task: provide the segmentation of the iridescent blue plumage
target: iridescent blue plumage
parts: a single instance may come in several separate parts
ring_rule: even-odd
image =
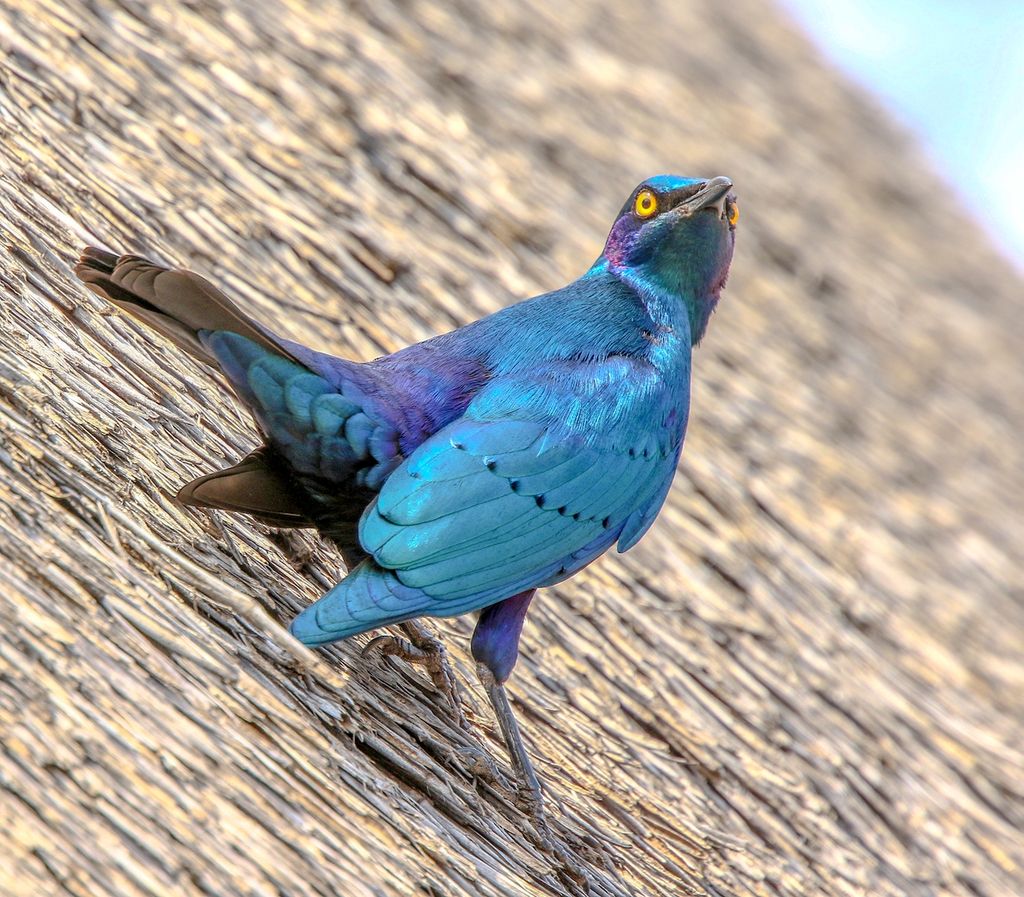
[[[240,398],[251,408],[266,444],[232,468],[202,478],[182,489],[183,502],[248,512],[281,527],[313,525],[337,542],[354,567],[346,578],[294,620],[291,631],[306,644],[319,645],[420,616],[448,616],[484,609],[472,644],[520,771],[532,776],[500,685],[512,671],[525,612],[536,589],[565,580],[616,543],[621,552],[632,546],[651,525],[668,491],[683,443],[688,415],[692,347],[701,339],[726,279],[733,249],[736,208],[729,181],[659,176],[639,185],[621,211],[597,262],[574,283],[365,365],[326,355],[280,338],[245,316],[229,299],[195,274],[164,269],[138,257],[87,250],[76,271],[92,289],[156,327],[191,353],[220,367]]]
[[[448,616],[467,612],[567,578],[618,541],[620,551],[632,547],[652,523],[671,483],[687,423],[691,348],[704,329],[725,278],[733,245],[723,190],[709,214],[672,220],[671,198],[653,241],[627,203],[601,257],[583,277],[562,289],[513,306],[466,327],[389,357],[398,370],[407,357],[417,366],[423,352],[473,361],[489,374],[471,400],[447,426],[427,438],[390,477],[361,518],[358,539],[371,558],[293,622],[292,631],[307,644],[321,644],[414,616]],[[660,177],[645,183],[659,197],[692,196],[705,181]]]

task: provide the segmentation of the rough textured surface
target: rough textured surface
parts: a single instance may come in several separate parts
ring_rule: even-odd
[[[0,805],[0,890],[6,895],[512,895],[576,892],[581,874],[594,894],[1006,895],[1024,890],[1024,597],[1022,287],[896,131],[822,65],[772,8],[754,0],[665,2],[657,9],[607,2],[524,3],[328,2],[5,0],[0,5]],[[733,176],[744,209],[733,280],[697,360],[695,414],[681,475],[656,529],[632,554],[607,559],[535,603],[512,690],[574,872],[541,850],[527,820],[471,771],[463,737],[420,671],[359,655],[361,639],[313,656],[288,638],[281,624],[337,578],[337,559],[307,536],[284,536],[241,519],[182,510],[170,498],[181,482],[239,456],[253,444],[253,427],[209,373],[87,294],[70,276],[70,260],[85,241],[145,252],[201,270],[291,337],[364,359],[564,281],[590,263],[623,196],[643,176],[662,170]],[[480,738],[507,769],[483,695],[466,691]],[[440,625],[467,684],[469,619]]]

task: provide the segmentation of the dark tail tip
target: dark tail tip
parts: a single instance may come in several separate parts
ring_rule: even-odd
[[[117,254],[95,247],[85,247],[74,269],[75,274],[83,281],[89,281],[88,273],[92,272],[108,275],[113,273],[114,269],[120,258]]]

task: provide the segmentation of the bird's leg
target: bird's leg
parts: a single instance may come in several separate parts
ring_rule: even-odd
[[[521,738],[517,722],[513,713],[503,684],[496,681],[493,673],[485,663],[477,663],[478,675],[492,705],[502,733],[519,785],[519,796],[522,807],[535,817],[541,816],[543,811],[543,800],[539,781]]]
[[[411,663],[424,666],[437,690],[445,694],[452,706],[459,728],[468,729],[468,724],[464,714],[455,676],[449,664],[444,646],[441,641],[433,636],[428,629],[417,621],[413,620],[399,625],[407,637],[380,636],[370,641],[362,651],[364,656],[376,650],[387,656],[396,656]]]
[[[526,613],[536,590],[531,590],[519,594],[489,607],[482,612],[472,638],[471,649],[477,664],[478,675],[492,705],[519,783],[520,802],[546,833],[546,825],[543,821],[543,799],[539,782],[524,745],[504,687],[518,657],[518,645]]]
[[[517,662],[519,642],[526,613],[537,590],[528,590],[484,609],[472,637],[471,650],[476,661],[478,674],[494,710],[519,784],[518,803],[532,818],[541,845],[560,860],[559,878],[571,883],[571,893],[589,893],[586,876],[574,859],[553,837],[544,812],[543,797],[539,781],[521,737],[518,725],[510,705],[504,685]]]

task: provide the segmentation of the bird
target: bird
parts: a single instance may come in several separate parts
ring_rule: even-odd
[[[141,256],[86,247],[74,271],[87,288],[153,328],[194,357],[218,369],[256,421],[263,443],[233,466],[203,476],[183,486],[177,497],[184,505],[244,513],[277,528],[313,528],[338,547],[348,571],[344,578],[291,621],[290,632],[306,646],[320,646],[400,623],[411,638],[394,640],[387,650],[417,660],[430,659],[438,672],[437,643],[417,625],[418,619],[480,612],[469,648],[500,728],[524,803],[539,815],[544,797],[504,688],[516,664],[524,621],[537,590],[565,581],[614,546],[624,553],[650,528],[669,491],[680,458],[689,414],[692,350],[701,341],[725,285],[733,256],[739,210],[731,179],[658,175],[637,185],[615,218],[599,258],[576,281],[366,363],[335,357],[284,338],[253,319],[216,287],[195,272],[164,267]]]

